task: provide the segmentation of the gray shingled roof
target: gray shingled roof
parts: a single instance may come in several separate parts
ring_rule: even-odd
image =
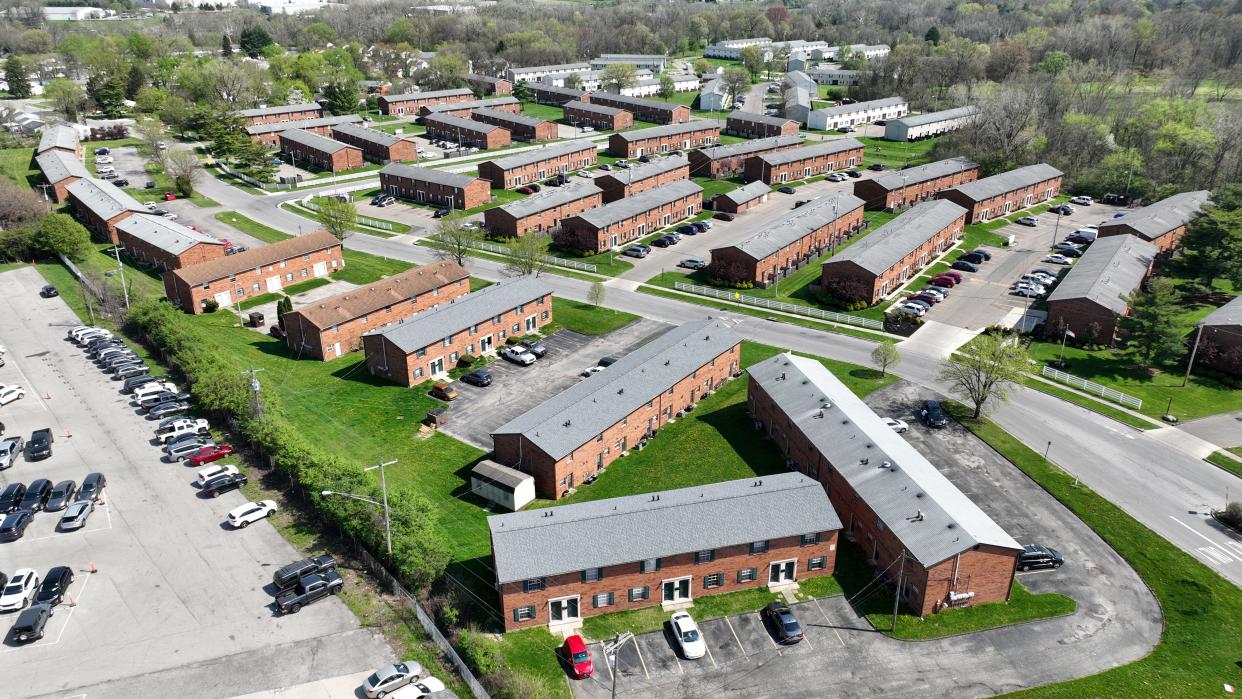
[[[334,126],[334,132],[339,132],[361,140],[366,142],[371,143],[384,147],[389,147],[396,143],[400,142],[404,139],[400,136],[353,124],[338,124]]]
[[[1100,225],[1101,234],[1106,235],[1111,230],[1127,227],[1137,231],[1140,236],[1151,241],[1179,227],[1187,224],[1199,215],[1203,206],[1211,202],[1211,191],[1200,190],[1173,195],[1143,208],[1125,213],[1123,217],[1111,220]]]
[[[75,152],[80,142],[78,131],[67,124],[53,124],[45,126],[41,131],[39,144],[36,152],[41,153],[54,148],[64,149]]]
[[[908,127],[919,126],[973,115],[978,113],[977,107],[968,104],[968,106],[904,117],[891,121],[900,123]]]
[[[350,123],[359,123],[363,121],[362,117],[356,114],[342,115],[293,121],[258,124],[246,128],[247,134],[252,136],[284,131],[290,129],[305,129],[328,126],[333,126]]]
[[[702,85],[700,92],[702,95],[713,94],[724,96],[728,96],[728,91],[722,79],[716,78]]]
[[[631,142],[646,139],[678,135],[713,128],[722,129],[724,125],[721,121],[701,119],[687,122],[621,132],[614,135],[627,142]]]
[[[519,434],[557,461],[595,437],[716,357],[738,344],[741,338],[728,326],[719,320],[708,319],[684,323],[626,355],[599,373],[572,386],[495,430],[492,434]]]
[[[779,166],[815,157],[829,155],[855,149],[861,149],[865,146],[854,138],[841,138],[826,141],[798,148],[788,149],[757,156],[770,166]]]
[[[820,483],[795,472],[665,491],[614,498],[487,517],[499,584],[763,541],[841,529],[841,523]],[[570,542],[607,542],[607,545],[566,545]]]
[[[728,116],[728,121],[739,121],[764,125],[782,127],[792,121],[796,121],[789,118],[749,112],[735,111]]]
[[[546,122],[544,119],[523,114],[484,108],[477,108],[473,110],[473,114],[479,114],[501,120],[534,128]]]
[[[428,127],[436,125],[451,129],[459,129],[465,131],[471,131],[479,133],[490,133],[503,127],[445,114],[432,114],[425,117],[424,122]]]
[[[300,129],[288,129],[280,133],[280,138],[326,153],[333,153],[350,148],[357,148],[341,142]]]
[[[521,472],[515,469],[509,468],[491,460],[484,459],[477,463],[471,470],[472,475],[477,476],[485,480],[495,482],[515,489],[524,482],[533,480],[533,476]]]
[[[489,161],[484,161],[505,170],[521,167],[544,160],[587,150],[597,150],[597,145],[591,142],[582,140],[569,141],[523,151],[514,155]]]
[[[598,105],[578,100],[572,100],[564,105],[564,109],[574,108],[582,111],[611,116],[627,110],[603,105]]]
[[[766,184],[757,180],[736,189],[724,193],[718,196],[739,205],[749,202],[771,192],[771,188]]]
[[[126,211],[146,213],[147,209],[129,194],[107,181],[88,178],[82,178],[66,186],[67,192],[97,216],[106,221]]]
[[[477,179],[473,176],[453,173],[438,169],[419,167],[398,163],[390,163],[379,170],[380,175],[390,175],[420,181],[444,185],[449,187],[464,188]]]
[[[871,180],[886,190],[896,190],[908,185],[913,185],[978,167],[978,165],[964,158],[951,158],[919,166],[887,172]]]
[[[1077,261],[1048,298],[1048,302],[1077,299],[1088,299],[1119,314],[1124,314],[1128,307],[1125,298],[1139,287],[1158,251],[1154,245],[1131,235],[1117,235],[1098,238]]]
[[[509,95],[487,98],[443,104],[429,105],[425,107],[429,114],[435,114],[441,112],[468,109],[472,110],[512,104],[520,104],[519,100]]]
[[[600,177],[622,183],[636,182],[661,175],[680,168],[689,167],[688,157],[684,154],[679,153],[663,157],[653,157],[649,162],[636,164],[627,170],[615,170]]]
[[[905,104],[906,102],[905,97],[896,96],[891,97],[820,109],[815,111],[828,116],[835,116],[856,113],[874,109]]]
[[[293,105],[280,105],[243,110],[238,113],[243,118],[281,114],[322,109],[320,105],[316,103],[302,103]]]
[[[749,237],[731,246],[756,260],[761,260],[818,229],[862,207],[865,202],[847,193],[836,196],[822,196],[801,207],[792,210],[780,217],[769,221],[761,226]]]
[[[961,185],[951,189],[962,193],[975,201],[980,201],[1063,175],[1063,173],[1050,165],[1042,163],[1034,165],[1022,167]]]
[[[1242,326],[1242,296],[1238,296],[1228,303],[1212,312],[1203,318],[1201,324],[1207,326]]]
[[[1021,546],[907,441],[895,432],[843,383],[816,360],[783,353],[750,367],[747,371],[857,494],[923,566],[928,567],[981,544],[1019,550]]]
[[[579,70],[591,70],[590,63],[573,63],[571,64],[557,64],[527,67],[518,67],[508,69],[516,75],[534,72],[559,72]]]
[[[409,354],[482,322],[546,295],[552,294],[552,290],[545,280],[528,275],[501,281],[395,323],[365,334],[381,335],[400,350]]]
[[[730,144],[703,148],[699,152],[711,159],[717,159],[747,154],[800,144],[802,140],[798,135],[780,136],[746,140]]]
[[[155,247],[174,255],[178,255],[198,244],[223,245],[222,241],[160,216],[148,214],[140,214],[128,217],[117,224],[117,230],[125,232]]]
[[[91,176],[84,164],[74,153],[58,149],[49,149],[36,157],[36,162],[44,177],[50,183],[57,183],[71,177],[90,178]]]
[[[572,183],[561,187],[548,187],[537,193],[496,208],[518,219],[568,203],[602,191],[599,187],[590,182],[581,181]]]
[[[684,106],[679,104],[633,97],[624,96],[619,94],[602,92],[596,92],[592,94],[592,101],[597,98],[610,101],[615,103],[650,109],[654,110],[671,112],[680,107]]]
[[[665,61],[669,60],[667,56],[663,54],[600,54],[595,60],[623,60],[658,61],[662,60]]]
[[[508,81],[502,78],[495,77],[479,74],[470,73],[465,77],[469,81],[479,82],[494,85],[503,80]]]
[[[690,180],[677,180],[666,185],[646,190],[634,195],[579,214],[572,218],[580,219],[597,228],[602,228],[635,216],[681,198],[703,191],[702,187]]]
[[[466,88],[456,88],[454,89],[397,94],[398,95],[381,95],[380,97],[386,102],[394,102],[415,100],[436,99],[443,97],[466,96],[466,95],[473,96],[473,92]]]
[[[824,265],[848,261],[876,275],[883,273],[956,219],[965,215],[966,209],[947,200],[933,200],[918,204],[826,261]]]

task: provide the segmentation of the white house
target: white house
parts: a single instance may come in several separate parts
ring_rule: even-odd
[[[705,111],[719,111],[728,109],[731,105],[732,101],[722,79],[716,78],[706,84],[700,92],[699,103],[699,109]]]
[[[885,127],[884,139],[895,141],[906,141],[922,139],[962,128],[974,122],[979,110],[971,104],[963,107],[889,120]]]
[[[907,100],[898,96],[811,111],[807,118],[807,125],[809,129],[824,130],[838,129],[845,126],[853,126],[870,123],[880,120],[896,119],[905,116],[909,110]]]

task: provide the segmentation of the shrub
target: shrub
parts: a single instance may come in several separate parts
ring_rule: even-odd
[[[503,661],[496,642],[486,635],[474,629],[466,629],[461,632],[457,640],[457,645],[465,662],[479,675],[495,675],[503,670]]]
[[[486,677],[485,681],[490,694],[497,699],[552,699],[559,696],[559,692],[550,687],[539,677],[506,669]]]
[[[478,361],[477,357],[469,354],[465,354],[460,357],[458,361],[458,367],[468,368]]]
[[[1217,513],[1217,518],[1223,523],[1236,529],[1242,529],[1242,502],[1229,502],[1224,510]]]
[[[209,299],[204,304],[204,311],[207,313],[212,313],[216,312],[219,308],[219,304],[213,299]]]
[[[738,281],[714,277],[708,277],[707,281],[709,285],[725,288],[742,289],[753,289],[755,285],[753,281],[747,280]]]

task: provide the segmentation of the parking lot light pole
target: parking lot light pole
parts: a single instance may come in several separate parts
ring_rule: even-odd
[[[395,459],[387,462],[380,462],[375,466],[364,469],[365,473],[378,469],[381,476],[382,495],[383,501],[382,505],[384,510],[386,535],[387,550],[390,560],[392,555],[392,541],[390,521],[390,514],[386,482],[385,467],[399,462]]]
[[[388,509],[384,503],[369,497],[349,493],[327,490],[321,491],[321,496],[339,496],[357,500],[379,507],[385,507],[385,526],[387,535],[388,554],[391,559],[391,535]]]

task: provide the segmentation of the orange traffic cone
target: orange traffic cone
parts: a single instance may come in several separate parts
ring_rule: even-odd
[[[76,599],[71,595],[70,594],[69,599],[68,606],[71,607],[76,607]]]
[[[96,566],[92,561],[89,562],[90,572],[93,574],[98,572],[98,570]]]
[[[72,438],[72,434],[71,430],[67,430],[67,438]]]

